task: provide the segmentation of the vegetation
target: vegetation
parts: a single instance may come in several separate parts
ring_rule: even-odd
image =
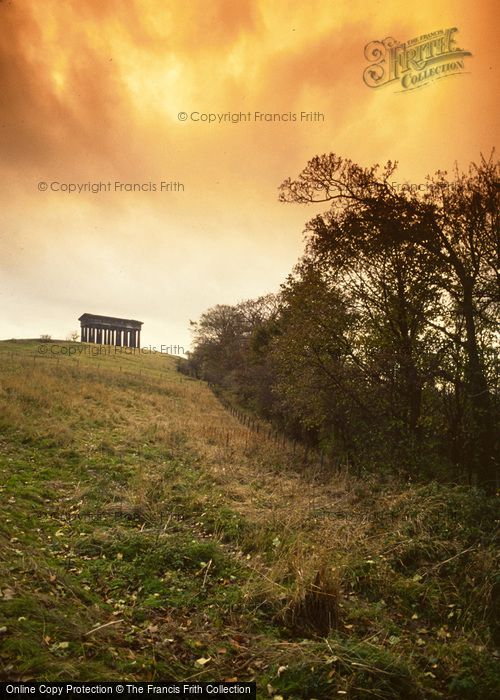
[[[350,698],[495,698],[498,686],[499,590],[497,551],[495,547],[496,503],[480,489],[434,483],[402,485],[369,473],[361,480],[344,468],[333,474],[293,450],[293,441],[276,443],[263,429],[257,433],[225,409],[206,383],[176,373],[174,358],[117,351],[105,355],[75,342],[63,356],[58,345],[47,342],[39,355],[34,341],[0,343],[0,667],[3,680],[43,680],[256,679],[259,698],[324,700],[343,695]],[[256,357],[273,341],[273,299],[259,307],[270,323],[251,337]],[[256,363],[247,376],[268,370]],[[265,402],[265,393],[253,394],[250,400]]]
[[[273,422],[289,436],[321,449],[336,465],[348,463],[361,474],[398,474],[412,479],[475,484],[493,495],[498,479],[498,443],[495,439],[498,424],[499,220],[499,164],[491,158],[471,165],[467,172],[439,173],[428,178],[425,190],[397,186],[395,163],[365,169],[333,154],[313,158],[297,178],[285,180],[280,189],[281,201],[305,204],[328,204],[329,209],[306,223],[306,251],[278,294],[239,304],[210,308],[194,326],[195,347],[186,370],[217,384],[236,403]]]

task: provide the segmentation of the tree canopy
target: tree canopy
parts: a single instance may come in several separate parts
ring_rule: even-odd
[[[296,178],[287,178],[278,191],[281,202],[327,205],[324,212],[316,215],[305,225],[306,243],[305,252],[277,295],[208,310],[195,325],[195,347],[191,361],[200,375],[225,385],[238,400],[271,419],[296,437],[317,443],[332,454],[357,464],[360,470],[391,468],[418,476],[472,480],[492,492],[497,478],[499,267],[499,164],[492,155],[461,170],[429,176],[423,189],[396,183],[397,163],[364,168],[333,153],[314,157]]]

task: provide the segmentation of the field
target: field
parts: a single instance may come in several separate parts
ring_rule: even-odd
[[[288,445],[271,440],[264,426],[257,434],[224,408],[205,383],[178,374],[173,356],[117,354],[91,355],[79,344],[63,343],[74,355],[62,354],[61,344],[45,343],[40,355],[37,341],[0,342],[0,676],[2,680],[257,680],[260,698],[448,698],[494,699],[500,681],[495,643],[500,642],[500,584],[495,534],[499,514],[495,501],[465,487],[361,481],[342,471],[333,473],[305,460]]]

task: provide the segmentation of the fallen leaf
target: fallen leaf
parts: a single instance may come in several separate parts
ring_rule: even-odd
[[[211,657],[201,657],[195,661],[195,666],[203,668],[211,659]]]
[[[450,637],[451,635],[447,630],[445,627],[442,627],[437,631],[436,636],[440,639],[445,639]]]

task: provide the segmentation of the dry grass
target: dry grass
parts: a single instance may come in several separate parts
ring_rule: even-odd
[[[214,658],[208,674],[259,678],[265,686],[268,680],[286,696],[328,698],[333,691],[347,689],[352,697],[400,697],[394,689],[400,681],[408,697],[436,691],[445,696],[454,677],[459,688],[452,697],[467,697],[468,657],[476,666],[486,660],[494,629],[491,625],[498,587],[494,579],[496,560],[489,525],[477,521],[484,501],[462,490],[362,483],[345,473],[325,475],[314,462],[304,466],[290,443],[277,444],[263,428],[256,434],[226,411],[207,386],[175,373],[175,359],[157,356],[37,357],[35,344],[5,343],[0,350],[0,429],[6,434],[0,446],[6,473],[22,452],[24,474],[30,458],[43,475],[42,502],[48,501],[54,526],[70,534],[73,521],[86,530],[68,549],[83,558],[78,567],[99,566],[84,550],[116,558],[116,542],[122,542],[124,558],[140,556],[186,562],[192,558],[199,570],[171,585],[195,593],[179,593],[178,611],[165,612],[144,628],[134,621],[140,595],[138,583],[123,583],[133,613],[117,602],[103,574],[102,600],[110,599],[124,617],[123,629],[105,628],[83,647],[99,654],[99,634],[123,654],[139,653],[124,631],[144,645],[136,678],[151,678],[150,658],[167,659],[173,674],[187,676],[186,660],[208,648]],[[50,580],[50,566],[38,557],[35,542],[26,545],[28,570],[12,583],[10,564],[3,571],[17,595],[29,596],[36,582]],[[110,619],[95,607],[67,632],[75,639]],[[17,557],[12,537],[23,539],[20,509],[4,524],[6,557]],[[119,672],[118,661],[105,657],[101,677],[134,677],[130,670]],[[66,571],[68,595],[75,605],[86,595]],[[49,645],[37,675],[50,675],[56,649]],[[239,603],[232,603],[231,568],[237,567]],[[182,642],[163,642],[176,637],[179,624],[186,628]],[[313,683],[315,689],[302,696],[292,689]],[[220,557],[218,580],[207,561]],[[198,596],[212,597],[205,607],[192,607]],[[205,558],[198,566],[190,537]],[[179,536],[178,554],[165,546]],[[68,671],[82,662],[71,658],[64,667]],[[162,570],[164,585],[174,573]],[[390,682],[386,678],[388,664],[394,664]],[[276,678],[278,667],[290,667]],[[152,592],[143,605],[154,603]],[[35,595],[50,596],[50,588]]]

